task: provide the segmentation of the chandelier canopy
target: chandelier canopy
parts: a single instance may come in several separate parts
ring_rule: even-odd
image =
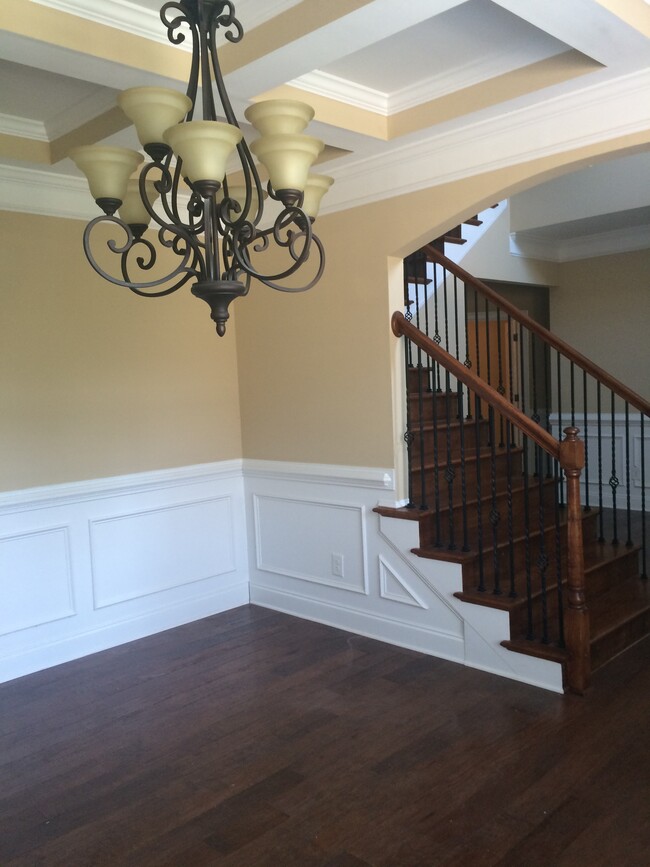
[[[322,198],[334,180],[328,176],[309,173],[312,165],[323,149],[323,142],[303,133],[314,114],[312,107],[297,101],[276,99],[253,103],[244,115],[260,135],[248,148],[226,92],[218,57],[216,34],[221,28],[227,41],[239,43],[244,33],[230,0],[172,0],[162,6],[160,16],[172,44],[181,44],[189,34],[192,41],[191,69],[186,93],[159,87],[135,87],[119,94],[119,105],[133,123],[148,161],[137,151],[119,147],[92,145],[72,149],[70,156],[87,177],[91,194],[104,213],[91,221],[84,231],[84,251],[93,268],[103,277],[144,297],[160,297],[176,291],[192,280],[191,292],[209,304],[218,335],[224,335],[231,301],[248,293],[252,277],[281,292],[307,291],[319,280],[324,268],[324,249],[312,228]],[[108,272],[92,252],[100,224],[113,229],[106,246],[117,258],[116,274]],[[174,268],[161,276],[156,265],[161,247],[176,255]],[[264,254],[278,248],[284,257],[283,265],[264,271]],[[251,151],[266,169],[269,179],[265,190]],[[304,266],[309,275],[297,287],[289,278]],[[268,200],[276,202],[274,217],[261,225]],[[144,235],[149,224],[157,228],[157,245]],[[236,150],[239,164],[233,169],[229,164]],[[116,240],[114,228],[119,227],[121,237]]]

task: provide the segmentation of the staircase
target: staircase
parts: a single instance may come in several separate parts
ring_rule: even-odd
[[[501,643],[509,650],[562,663],[565,688],[580,694],[587,689],[591,672],[650,632],[650,596],[646,563],[645,452],[650,405],[445,257],[439,238],[405,261],[406,316],[394,314],[393,331],[405,336],[409,505],[402,509],[377,508],[382,515],[419,522],[419,546],[412,552],[423,558],[458,563],[462,569],[462,591],[455,594],[463,603],[507,611],[511,633]],[[457,244],[461,229],[450,233]]]

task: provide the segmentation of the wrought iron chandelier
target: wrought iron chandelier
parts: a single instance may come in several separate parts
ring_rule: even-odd
[[[315,114],[310,106],[293,100],[271,100],[253,103],[244,114],[261,136],[248,147],[233,111],[222,77],[216,42],[217,31],[222,28],[227,41],[238,43],[244,32],[230,0],[172,0],[161,7],[160,16],[172,45],[184,42],[188,29],[192,40],[191,68],[186,94],[166,88],[134,87],[119,94],[118,103],[132,122],[149,160],[143,166],[143,154],[126,148],[93,145],[76,148],[69,154],[88,179],[91,195],[104,213],[91,221],[84,231],[84,250],[92,267],[104,278],[147,298],[171,294],[193,279],[192,293],[209,304],[218,335],[224,335],[231,301],[248,293],[252,277],[281,292],[307,291],[319,280],[324,268],[324,249],[312,228],[322,198],[333,181],[329,176],[310,174],[311,166],[325,145],[302,132]],[[93,236],[101,235],[102,248],[106,236],[96,228],[107,223],[112,230],[107,249],[117,256],[115,273],[109,273],[93,254]],[[143,235],[150,224],[157,227],[157,245],[177,256],[173,269],[161,276],[155,266],[160,256],[155,245]],[[263,271],[264,254],[277,247],[286,260],[280,268]],[[261,227],[267,193],[281,210],[266,228]],[[296,287],[285,282],[305,264],[314,250],[306,282]],[[225,169],[236,149],[238,156],[237,176],[228,180]],[[251,150],[266,169],[269,177],[265,193]],[[119,240],[114,237],[116,225],[121,231]]]

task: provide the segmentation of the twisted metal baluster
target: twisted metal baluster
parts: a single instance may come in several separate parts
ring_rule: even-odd
[[[498,543],[498,532],[500,521],[500,513],[497,507],[496,457],[495,432],[495,415],[494,408],[490,405],[489,410],[490,444],[491,472],[491,507],[489,517],[492,528],[493,560],[494,575],[493,580],[493,595],[501,595],[501,584],[500,565]]]
[[[617,496],[617,489],[620,483],[616,471],[616,451],[615,428],[615,396],[613,390],[610,390],[611,400],[611,426],[610,430],[611,442],[611,457],[612,461],[611,474],[609,483],[612,493],[613,525],[613,533],[612,544],[617,546],[619,542],[618,535]]]
[[[603,496],[603,461],[602,438],[602,409],[601,382],[597,380],[597,427],[598,449],[598,488],[599,510],[599,543],[605,543],[604,529]]]
[[[631,536],[632,535],[631,520],[631,483],[630,460],[630,429],[629,406],[629,402],[625,401],[625,445],[626,465],[625,469],[626,475],[626,508],[627,532],[626,547],[633,547],[633,542]]]
[[[644,429],[645,423],[644,421],[645,417],[642,412],[640,419],[641,457],[641,510],[642,562],[641,577],[647,579],[647,574],[646,553],[647,549],[646,544],[646,505],[645,484],[646,480],[645,471],[645,438]]]
[[[558,612],[558,642],[560,647],[565,647],[564,634],[564,616],[563,597],[562,574],[562,556],[561,533],[560,508],[558,496],[554,496],[555,528],[556,564],[557,588]],[[554,464],[555,483],[554,490],[557,491],[558,479],[561,473],[559,462],[555,459]]]
[[[527,603],[527,639],[532,641],[534,637],[533,624],[532,595],[531,566],[530,533],[530,512],[529,489],[529,458],[528,437],[524,435],[523,439],[524,491],[524,508],[525,568]]]
[[[538,566],[540,574],[540,582],[542,613],[542,641],[545,645],[549,643],[548,603],[547,594],[547,571],[549,563],[546,546],[545,509],[543,491],[543,479],[542,474],[538,474],[538,490],[539,494],[538,511],[540,538],[540,545],[538,557]],[[536,444],[536,450],[541,451],[541,447]],[[539,459],[535,462],[539,465]]]
[[[588,416],[587,410],[588,402],[588,393],[587,372],[583,369],[583,437],[585,448],[585,463],[583,473],[585,485],[585,499],[584,512],[591,512],[590,499],[589,449],[588,447],[589,443]]]
[[[509,596],[513,598],[517,597],[515,582],[514,540],[513,501],[512,470],[512,443],[511,422],[507,421],[506,438],[507,470],[507,526],[508,538],[509,560],[510,582]]]
[[[481,402],[478,395],[474,393],[475,409],[476,451],[476,459],[475,464],[476,470],[477,492],[477,532],[479,578],[478,591],[485,592],[484,568],[484,562],[483,553],[484,549],[483,538],[483,515],[482,492],[481,465],[480,453],[481,447]]]
[[[448,498],[448,525],[449,529],[448,546],[448,550],[455,550],[456,546],[455,541],[454,498],[454,493],[455,471],[452,459],[451,432],[451,403],[450,396],[451,392],[450,383],[450,372],[446,371],[445,383],[446,387],[446,398],[445,402],[446,414],[446,458],[445,481],[447,482]]]

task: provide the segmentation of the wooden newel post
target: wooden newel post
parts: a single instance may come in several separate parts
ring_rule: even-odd
[[[567,653],[567,686],[570,691],[583,694],[589,686],[591,672],[589,615],[586,599],[581,501],[580,496],[580,477],[585,460],[584,443],[578,439],[578,429],[570,426],[564,430],[565,438],[560,444],[560,462],[567,480],[568,535],[568,574],[567,579],[568,591],[567,608],[565,614],[565,642]]]

